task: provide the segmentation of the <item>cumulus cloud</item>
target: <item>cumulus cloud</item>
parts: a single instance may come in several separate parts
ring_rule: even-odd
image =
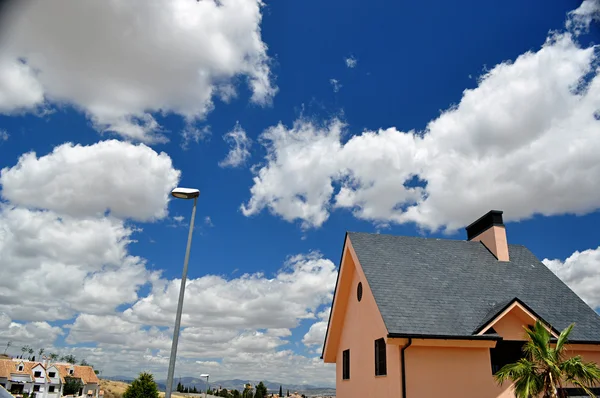
[[[580,252],[576,251],[564,261],[556,259],[544,259],[542,262],[560,278],[585,301],[591,307],[595,309],[600,309],[600,291],[597,286],[600,286],[600,246],[596,249],[591,249]]]
[[[567,28],[578,34],[588,31],[590,24],[594,21],[600,21],[600,0],[584,0],[578,8],[570,12],[567,22]]]
[[[307,255],[292,256],[283,268],[272,278],[267,278],[261,274],[247,274],[235,279],[228,280],[220,276],[210,275],[187,281],[182,325],[198,327],[207,325],[222,328],[252,329],[291,328],[296,327],[300,319],[311,319],[315,317],[314,311],[321,305],[331,301],[337,275],[334,263],[314,253]],[[181,279],[155,281],[151,293],[137,302],[123,313],[125,318],[135,322],[165,326],[169,326],[173,323]]]
[[[112,312],[120,304],[137,301],[137,288],[159,276],[146,270],[144,259],[127,254],[127,247],[131,240],[132,230],[116,219],[79,219],[58,215],[47,211],[34,211],[4,206],[0,211],[0,267],[3,271],[3,276],[0,280],[0,310],[14,319],[33,321],[68,319],[78,312],[105,314]]]
[[[415,223],[422,228],[436,230],[443,227],[451,231],[466,225],[491,208],[504,209],[507,221],[524,219],[536,214],[551,215],[568,213],[583,214],[600,208],[600,188],[591,182],[600,179],[600,167],[596,159],[600,144],[598,113],[600,109],[600,77],[597,66],[598,54],[593,47],[580,47],[570,33],[551,35],[540,50],[523,54],[513,62],[503,62],[481,76],[477,88],[465,90],[459,103],[428,124],[424,131],[402,131],[392,128],[364,132],[346,139],[343,135],[343,123],[335,119],[326,126],[299,119],[289,128],[281,124],[266,130],[259,139],[267,150],[266,162],[257,167],[249,201],[241,206],[247,217],[265,209],[289,221],[299,220],[304,228],[322,226],[333,208],[350,209],[356,217],[378,223]]]
[[[124,3],[108,1],[92,2],[73,2],[66,0],[31,0],[13,8],[10,16],[3,18],[0,47],[0,112],[13,113],[48,103],[72,105],[86,113],[98,130],[114,132],[126,138],[148,142],[159,142],[168,140],[152,113],[174,113],[182,116],[190,128],[214,108],[212,98],[216,95],[226,100],[235,96],[234,80],[241,76],[246,79],[252,94],[251,101],[260,104],[268,104],[276,92],[272,82],[266,46],[261,38],[260,26],[262,1],[258,0],[224,0],[216,1],[160,0],[149,3],[139,0]]]
[[[304,336],[302,341],[306,346],[311,347],[316,347],[314,352],[320,353],[322,350],[329,320],[329,315],[332,307],[328,307],[328,308],[318,314],[319,321],[312,324],[308,332]]]
[[[54,327],[46,322],[32,322],[26,323],[10,322],[10,320],[5,314],[0,313],[0,341],[12,342],[10,344],[16,346],[20,344],[30,344],[34,342],[40,346],[44,347],[53,344],[57,337],[63,334],[63,330],[59,327]],[[3,324],[3,317],[9,320],[9,322]]]
[[[250,150],[252,140],[247,135],[245,131],[238,122],[235,126],[233,130],[225,134],[223,138],[230,145],[230,149],[225,159],[219,162],[219,167],[238,167],[244,165],[251,155]]]
[[[136,145],[114,140],[109,140],[86,146],[68,143],[57,147],[50,154],[39,157],[33,152],[22,155],[17,165],[11,168],[4,168],[1,172],[2,196],[13,204],[24,206],[51,210],[71,216],[82,216],[101,215],[108,211],[114,216],[139,220],[159,219],[166,216],[169,193],[176,185],[181,173],[174,169],[170,157],[164,153],[159,154],[143,144]]]

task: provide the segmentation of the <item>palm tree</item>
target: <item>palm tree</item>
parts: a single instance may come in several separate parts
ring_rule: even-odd
[[[4,356],[6,353],[6,352],[11,345],[12,345],[12,341],[8,341],[6,347],[4,351]]]
[[[499,385],[508,380],[514,381],[514,390],[517,398],[528,398],[537,397],[552,398],[565,397],[564,385],[572,385],[581,389],[592,398],[596,396],[588,389],[600,383],[600,368],[593,362],[583,362],[581,356],[575,356],[567,359],[565,345],[575,324],[570,325],[560,333],[555,345],[551,340],[551,334],[541,322],[537,321],[531,329],[524,327],[529,339],[525,344],[523,350],[525,357],[514,363],[505,365],[494,376]]]
[[[59,355],[55,353],[50,353],[48,356],[51,361],[54,362],[59,358]]]
[[[27,345],[26,345],[22,347],[21,350],[23,354],[24,354],[29,351],[30,347]]]
[[[44,351],[45,353],[45,349],[44,348],[40,348],[42,349],[39,349],[38,354],[38,358],[39,356],[40,360],[44,358],[42,358]]]

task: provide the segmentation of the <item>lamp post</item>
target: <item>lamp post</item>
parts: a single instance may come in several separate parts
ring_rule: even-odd
[[[205,392],[205,396],[206,398],[208,394],[207,393],[210,388],[209,385],[209,374],[201,374],[200,377],[206,377],[207,383],[207,388]]]
[[[194,199],[193,207],[189,230],[183,270],[176,316],[172,345],[169,364],[165,398],[171,398],[174,372],[180,327],[185,288],[192,237],[194,223],[196,210],[197,200],[200,194],[199,189],[181,188],[175,188],[171,193],[173,197],[181,199]]]

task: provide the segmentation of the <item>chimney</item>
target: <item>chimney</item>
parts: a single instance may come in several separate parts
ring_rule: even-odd
[[[479,241],[484,244],[489,251],[500,261],[509,261],[509,254],[505,227],[503,223],[502,211],[492,210],[468,226],[466,227],[467,235],[467,239],[470,241]]]

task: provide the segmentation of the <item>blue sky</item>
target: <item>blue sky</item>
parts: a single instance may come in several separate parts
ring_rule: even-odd
[[[509,243],[526,245],[594,308],[600,308],[600,250],[597,231],[600,215],[599,165],[595,160],[600,144],[600,79],[597,75],[600,3],[594,0],[553,2],[529,1],[436,3],[317,1],[258,2],[254,0],[193,1],[189,0],[93,4],[53,0],[5,10],[0,42],[0,159],[2,192],[0,265],[13,276],[1,282],[0,343],[29,344],[86,358],[109,375],[133,375],[144,368],[164,376],[192,202],[169,200],[168,192],[176,185],[200,188],[178,371],[184,376],[207,372],[218,379],[243,378],[333,385],[334,369],[318,360],[345,230],[465,239],[464,226],[492,208],[504,210]],[[118,352],[124,360],[117,364],[110,360]]]

